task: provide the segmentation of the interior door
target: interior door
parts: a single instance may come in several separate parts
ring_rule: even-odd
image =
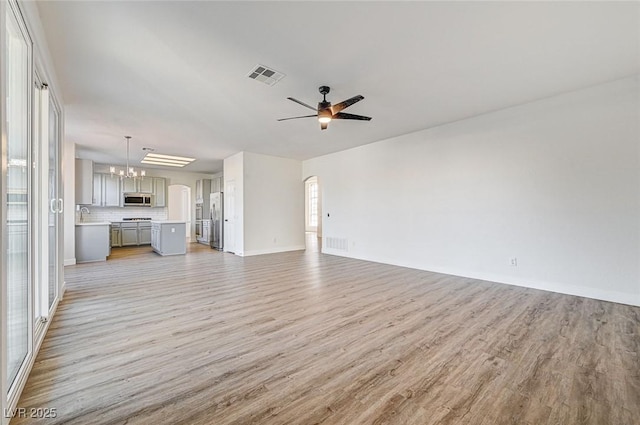
[[[224,241],[224,251],[228,252],[235,253],[236,249],[236,236],[235,225],[236,221],[235,204],[235,180],[228,180],[226,183],[226,189],[224,193],[224,229],[223,233]]]

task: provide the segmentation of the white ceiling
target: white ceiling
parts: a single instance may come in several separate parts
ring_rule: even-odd
[[[406,2],[71,2],[43,1],[37,4],[65,102],[66,137],[77,143],[78,156],[104,163],[125,162],[125,135],[132,135],[132,159],[142,159],[142,146],[155,148],[157,153],[195,156],[198,160],[184,170],[214,173],[222,170],[222,159],[242,150],[303,160],[634,74],[640,73],[640,3]],[[360,93],[365,99],[344,112],[373,116],[371,122],[335,121],[323,132],[314,118],[277,122],[278,118],[314,113],[286,99],[290,95],[314,106],[320,100],[319,85],[332,86],[327,99],[335,103]],[[283,80],[271,87],[246,77],[258,62],[287,74]]]

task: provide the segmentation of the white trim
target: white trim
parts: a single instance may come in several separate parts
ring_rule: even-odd
[[[435,266],[431,265],[425,266],[418,266],[407,262],[397,261],[391,261],[372,258],[367,258],[351,255],[343,251],[323,248],[321,253],[326,254],[391,265],[468,278],[546,291],[563,294],[576,296],[623,304],[636,306],[640,306],[640,292],[636,293],[629,293],[605,290],[583,286],[574,285],[560,282],[553,282],[529,279],[520,279],[514,277],[468,270]]]
[[[9,419],[5,417],[4,412],[8,408],[7,401],[7,394],[8,390],[7,379],[7,366],[6,355],[7,333],[6,306],[7,292],[6,265],[6,250],[7,246],[6,237],[6,231],[0,232],[0,269],[4,272],[0,272],[0,405],[1,409],[0,416],[0,424],[4,425],[8,424]],[[2,1],[0,5],[0,65],[0,99],[4,100],[0,104],[0,169],[4,169],[6,161],[6,103],[4,99],[6,99],[5,65],[6,55],[6,18],[8,2]],[[6,199],[6,178],[4,172],[0,174],[0,199]],[[3,202],[0,202],[0,223],[6,223],[6,208],[4,208]]]
[[[48,331],[51,321],[52,320],[46,320],[43,324],[41,331],[38,336],[38,338],[34,340],[34,345],[32,355],[29,356],[23,364],[17,378],[18,379],[10,392],[7,404],[7,410],[10,411],[16,408],[20,397],[28,379],[38,353]],[[53,317],[57,309],[60,297],[54,303],[51,309],[50,317]]]
[[[269,249],[265,249],[257,250],[246,251],[243,253],[237,253],[235,254],[243,257],[268,254],[285,252],[294,251],[305,250],[307,246],[303,245],[294,245],[296,246],[281,247]]]
[[[68,266],[75,265],[76,263],[76,258],[74,257],[75,258],[65,259],[64,260],[64,266]]]

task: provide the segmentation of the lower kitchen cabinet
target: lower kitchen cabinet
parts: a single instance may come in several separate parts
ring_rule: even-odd
[[[109,222],[94,222],[92,223],[84,223],[76,224],[75,229],[75,238],[76,262],[80,263],[98,261],[105,261],[110,252],[109,239]]]
[[[111,227],[111,247],[121,247],[122,245],[120,224],[119,223],[117,224],[112,224]]]
[[[114,247],[148,245],[152,243],[151,232],[151,222],[115,222],[111,224],[111,246]]]
[[[124,227],[128,223],[123,223],[121,230],[121,242],[122,246],[133,246],[138,245],[138,231],[137,222],[134,227]]]
[[[186,253],[186,226],[185,222],[166,220],[168,221],[153,221],[152,226],[151,235],[152,247],[154,251],[161,255],[180,255]]]
[[[138,237],[139,235],[139,244],[142,245],[151,244],[152,241],[151,236],[151,225],[145,223],[144,226],[141,222],[139,225]]]

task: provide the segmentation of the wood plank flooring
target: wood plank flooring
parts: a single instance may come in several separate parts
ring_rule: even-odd
[[[637,425],[640,414],[640,308],[303,251],[243,258],[210,250],[203,246],[191,246],[187,256],[160,257],[147,248],[118,249],[107,262],[66,267],[67,293],[49,330],[18,407],[58,409],[55,419],[14,419],[10,424],[131,424],[404,424],[554,424]]]

